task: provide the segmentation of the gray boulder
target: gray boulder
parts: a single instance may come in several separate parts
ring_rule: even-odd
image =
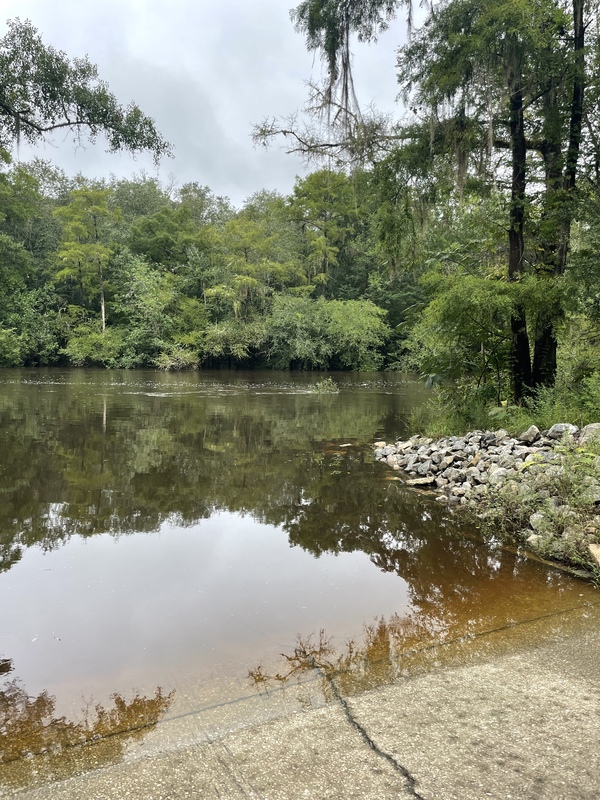
[[[418,461],[418,458],[416,454],[411,454],[408,458],[404,468],[408,472],[412,471],[416,462]]]
[[[472,483],[480,483],[482,480],[482,474],[477,467],[471,467],[465,470],[465,476],[468,481]]]
[[[592,440],[600,437],[600,423],[592,423],[587,425],[582,429],[579,441],[580,444],[584,445],[588,443]]]
[[[444,470],[451,466],[454,462],[456,457],[454,456],[456,455],[450,455],[446,457],[440,462],[440,470]]]
[[[586,487],[581,497],[584,502],[591,505],[600,506],[600,485],[596,484],[591,485]]]
[[[531,534],[526,540],[529,545],[533,547],[539,546],[543,539],[543,537],[539,534]]]
[[[508,470],[502,467],[498,467],[492,472],[490,469],[489,480],[489,484],[493,486],[498,485],[502,483],[507,479],[508,475]]]
[[[447,478],[450,482],[462,482],[465,478],[464,474],[461,470],[454,468],[449,468],[443,473],[443,477]]]
[[[600,566],[600,545],[593,543],[588,545],[588,548],[590,555],[595,562]]]
[[[538,440],[541,436],[539,429],[534,425],[532,425],[518,437],[518,441],[530,444]]]
[[[535,512],[537,513],[532,514],[529,520],[530,527],[537,532],[542,532],[546,530],[550,527],[550,522],[544,514],[540,512]]]
[[[548,431],[547,438],[555,440],[561,439],[565,434],[572,436],[578,432],[578,427],[569,423],[556,423]]]

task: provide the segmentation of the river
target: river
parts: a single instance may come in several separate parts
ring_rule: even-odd
[[[0,381],[0,794],[130,757],[135,750],[167,737],[169,722],[189,717],[212,738],[261,714],[278,714],[277,697],[288,673],[306,684],[303,703],[318,703],[297,653],[311,651],[346,675],[345,692],[355,692],[389,681],[465,641],[512,629],[597,600],[593,587],[488,540],[425,494],[405,488],[390,469],[373,461],[372,442],[406,435],[410,410],[424,399],[422,387],[405,376],[390,374],[333,374],[339,394],[316,393],[317,373],[237,372],[172,373],[86,370],[3,370]]]

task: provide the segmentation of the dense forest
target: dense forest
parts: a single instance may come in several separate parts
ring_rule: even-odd
[[[0,99],[0,142],[6,155],[0,182],[0,365],[62,365],[177,369],[229,366],[317,369],[410,369],[452,389],[454,405],[534,403],[554,391],[597,405],[600,394],[600,272],[597,259],[600,242],[600,37],[596,4],[587,0],[445,0],[429,4],[424,20],[398,52],[397,71],[403,103],[398,120],[360,109],[354,95],[351,47],[356,40],[373,41],[406,3],[388,0],[304,0],[291,14],[297,29],[324,62],[324,83],[312,85],[308,117],[265,120],[253,133],[262,145],[284,136],[291,149],[316,160],[314,172],[298,180],[287,195],[259,190],[239,208],[199,183],[162,185],[146,174],[97,181],[67,176],[47,162],[11,163],[7,150],[21,135],[33,140],[59,125],[87,127],[92,136],[108,131],[111,149],[151,149],[159,159],[170,148],[136,107],[121,109],[86,61],[54,63],[60,54],[43,45],[31,26],[13,23],[0,45],[2,71],[18,51],[23,65],[6,80]],[[65,96],[75,84],[85,91],[67,96],[75,111],[61,119]]]
[[[318,171],[297,182],[290,197],[259,191],[238,210],[205,187],[193,183],[167,189],[143,174],[131,180],[88,181],[80,176],[71,180],[46,162],[7,167],[2,176],[1,213],[2,282],[0,356],[4,365],[72,364],[175,369],[227,365],[299,368],[376,369],[383,365],[392,339],[392,327],[406,319],[406,306],[424,294],[412,279],[390,270],[376,240],[376,211],[369,175]]]

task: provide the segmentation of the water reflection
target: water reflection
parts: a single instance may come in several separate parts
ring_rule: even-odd
[[[278,675],[280,684],[303,673],[308,655],[347,692],[393,679],[421,656],[453,642],[582,604],[593,595],[593,588],[489,545],[431,500],[390,480],[387,468],[374,462],[368,442],[401,433],[418,390],[398,378],[344,376],[339,395],[313,395],[306,388],[320,376],[169,375],[83,371],[71,373],[6,371],[0,374],[0,595],[2,644],[13,659],[0,659],[3,681],[1,758],[18,758],[2,767],[4,783],[18,785],[17,764],[31,776],[27,752],[42,753],[33,760],[57,777],[85,767],[76,753],[93,750],[96,765],[121,759],[125,743],[155,724],[173,701],[172,717],[209,705],[216,709],[247,692],[246,665],[262,658],[264,666],[252,672],[259,685]],[[74,716],[66,712],[81,695],[106,697],[113,690],[113,702]],[[325,635],[290,646],[297,632],[322,629],[352,642],[340,649]],[[290,656],[281,670],[267,666],[282,650]],[[131,685],[147,692],[126,699]],[[177,686],[177,697],[154,688]],[[361,637],[356,635],[366,620],[372,620]]]
[[[46,380],[33,381],[31,373],[9,370],[0,390],[0,568],[6,571],[19,560],[25,548],[37,544],[50,551],[76,534],[86,537],[103,532],[119,535],[130,532],[158,530],[165,520],[190,526],[220,510],[251,514],[260,522],[279,524],[293,515],[296,504],[319,492],[326,477],[318,452],[329,440],[366,442],[388,429],[399,430],[411,403],[410,394],[419,390],[397,380],[395,392],[353,387],[334,396],[306,393],[305,376],[298,385],[270,383],[267,391],[246,390],[243,379],[194,377],[159,384],[125,372],[111,382],[104,375],[84,370],[76,373],[45,372]],[[307,469],[310,473],[310,486],[304,486]]]
[[[247,606],[257,601],[247,628],[269,629],[283,610],[295,621],[299,606],[309,605],[322,574],[293,552],[288,559],[279,558],[274,531],[283,531],[290,545],[316,557],[364,553],[381,573],[400,576],[393,611],[402,612],[405,606],[431,630],[451,636],[457,628],[466,633],[494,620],[503,625],[550,603],[569,604],[581,589],[573,579],[534,566],[512,553],[493,548],[431,500],[388,480],[388,468],[374,462],[367,441],[399,432],[418,390],[398,378],[345,376],[340,394],[309,394],[306,387],[319,376],[217,374],[180,376],[82,370],[74,373],[6,371],[0,386],[0,568],[9,571],[33,544],[49,552],[68,542],[95,541],[85,553],[72,547],[69,555],[83,582],[75,580],[62,561],[62,580],[68,578],[77,597],[60,597],[66,608],[84,592],[88,617],[113,634],[108,653],[124,620],[109,620],[119,602],[136,609],[136,632],[148,627],[144,612],[152,609],[156,646],[145,640],[149,653],[162,649],[158,633],[171,638],[173,613],[180,619],[207,618],[206,608],[223,639],[240,613],[239,605],[227,606],[232,597]],[[287,582],[290,597],[263,595],[263,585],[276,585],[270,572],[275,565],[295,579]],[[196,659],[200,641],[215,643],[205,633],[188,635],[181,622],[180,660],[186,647]],[[108,552],[100,534],[132,540],[131,547]],[[362,568],[343,585],[355,597],[367,583]],[[227,549],[228,566],[212,578],[216,544]],[[198,536],[179,541],[174,527],[208,532],[205,542]],[[163,530],[168,538],[151,549],[146,533]],[[38,574],[34,581],[52,591],[53,577]],[[199,596],[197,589],[210,584],[214,597]],[[16,585],[5,596],[25,598]],[[168,601],[156,605],[157,586]],[[185,580],[174,547],[187,568]],[[121,638],[128,641],[135,632],[128,629]],[[120,583],[110,583],[115,575],[125,576]],[[149,572],[149,565],[156,562],[161,569]],[[387,598],[380,610],[390,612]],[[240,526],[241,518],[256,524]],[[245,563],[236,563],[236,549]],[[99,568],[90,571],[90,557]],[[297,602],[303,592],[310,600]]]
[[[2,784],[14,788],[29,786],[35,781],[55,780],[83,769],[96,768],[120,761],[129,742],[142,739],[166,713],[174,699],[174,691],[166,693],[159,686],[152,697],[136,693],[129,699],[119,693],[112,694],[110,706],[97,703],[86,705],[79,714],[79,722],[56,713],[56,698],[45,691],[31,697],[18,679],[4,681],[0,691],[0,775]],[[81,749],[93,747],[93,755]]]
[[[494,624],[502,625],[527,616],[541,605],[569,605],[580,591],[589,592],[558,571],[536,569],[524,557],[482,540],[477,531],[469,528],[461,518],[450,515],[429,499],[399,485],[382,480],[360,480],[366,470],[359,451],[345,451],[341,465],[342,478],[333,474],[325,458],[318,496],[308,503],[300,501],[288,510],[283,525],[288,532],[290,541],[318,557],[322,554],[363,551],[380,571],[399,575],[407,584],[411,609],[421,628],[453,636],[458,629],[464,634]],[[353,491],[343,491],[344,480],[351,486]]]
[[[298,636],[296,645],[287,652],[280,653],[280,664],[270,670],[260,663],[248,670],[248,680],[260,694],[268,694],[274,688],[298,687],[297,698],[302,707],[316,706],[376,688],[437,668],[467,664],[488,659],[492,656],[530,648],[566,635],[589,628],[590,623],[597,625],[600,620],[600,601],[596,600],[553,610],[504,625],[497,624],[497,620],[487,620],[495,627],[486,627],[483,623],[476,632],[457,627],[450,636],[447,631],[437,630],[431,620],[412,614],[383,616],[364,626],[362,636],[337,645],[334,637],[322,629],[318,635]]]

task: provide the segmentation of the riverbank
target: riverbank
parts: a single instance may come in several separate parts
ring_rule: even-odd
[[[461,436],[450,436],[435,440],[418,436],[391,444],[382,441],[374,443],[375,458],[388,464],[408,486],[434,492],[438,502],[461,509],[476,517],[481,527],[495,535],[524,547],[540,556],[583,570],[585,576],[600,583],[600,423],[593,423],[580,429],[569,423],[558,423],[542,432],[534,425],[514,438],[506,430],[488,431],[476,430]]]

